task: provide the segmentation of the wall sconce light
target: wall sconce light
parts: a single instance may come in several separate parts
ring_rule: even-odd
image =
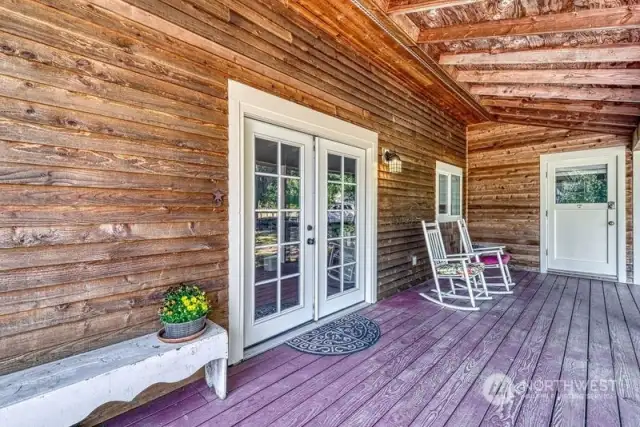
[[[385,164],[387,164],[390,173],[402,173],[402,162],[400,158],[396,153],[386,149],[383,149],[382,157]]]

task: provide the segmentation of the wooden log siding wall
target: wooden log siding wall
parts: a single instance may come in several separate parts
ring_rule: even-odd
[[[227,207],[213,207],[213,191],[227,191],[227,79],[231,78],[380,133],[380,147],[397,150],[404,163],[402,175],[392,175],[379,168],[379,296],[384,297],[425,280],[429,269],[418,219],[434,217],[435,160],[465,164],[465,125],[440,111],[363,54],[340,43],[276,0],[6,0],[0,4],[0,341],[0,375],[155,331],[158,327],[157,312],[165,288],[188,280],[205,288],[214,304],[213,320],[227,325]],[[411,254],[419,255],[419,266],[411,267]]]
[[[468,217],[470,233],[475,241],[489,243],[504,243],[513,255],[515,264],[526,268],[539,269],[540,223],[539,193],[540,189],[540,155],[544,154],[620,146],[627,147],[626,163],[627,253],[627,268],[628,282],[632,280],[633,269],[632,222],[632,153],[630,149],[631,140],[630,136],[623,136],[523,125],[489,123],[468,127]]]

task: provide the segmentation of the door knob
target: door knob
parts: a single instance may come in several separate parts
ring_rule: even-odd
[[[610,221],[609,220],[608,225],[612,226],[615,225],[615,222],[613,221]]]
[[[313,238],[308,238],[307,240],[307,244],[310,245],[316,244],[315,243],[315,239]]]

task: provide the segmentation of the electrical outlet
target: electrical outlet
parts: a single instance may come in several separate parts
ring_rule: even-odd
[[[417,256],[413,255],[412,258],[412,266],[416,266],[417,264]]]

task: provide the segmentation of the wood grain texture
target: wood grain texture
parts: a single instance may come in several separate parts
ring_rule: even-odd
[[[526,125],[490,123],[470,127],[468,133],[468,217],[470,232],[474,241],[507,245],[507,249],[513,256],[513,263],[530,268],[539,268],[539,227],[540,155],[545,154],[618,146],[625,146],[627,150],[626,168],[627,204],[627,270],[630,275],[632,271],[632,246],[631,163],[630,136],[617,136],[577,130],[570,130]]]
[[[467,24],[431,29],[423,29],[418,38],[419,43],[430,43],[502,37],[506,36],[533,35],[549,33],[576,32],[583,32],[593,30],[629,27],[634,28],[640,27],[640,7],[633,5],[615,8],[588,9],[563,13],[559,13],[516,19],[488,21],[475,24]]]
[[[382,337],[373,348],[346,356],[311,357],[281,346],[230,369],[230,395],[225,401],[218,401],[202,382],[107,422],[104,427],[167,425],[173,427],[238,425],[244,427],[319,425],[370,426],[456,426],[475,427],[482,425],[517,426],[579,425],[596,426],[635,425],[633,391],[630,387],[637,375],[637,362],[633,356],[638,309],[635,303],[640,294],[632,285],[616,285],[564,276],[546,275],[520,271],[515,274],[516,287],[512,296],[495,296],[495,300],[483,303],[481,312],[472,314],[444,310],[420,298],[418,293],[431,285],[403,292],[377,304],[364,314],[381,324]],[[486,380],[496,374],[508,374],[515,380],[533,380],[532,389],[516,388],[513,403],[494,405],[482,395]],[[600,384],[610,388],[614,362],[627,398],[618,408],[616,390],[600,388]],[[586,380],[598,385],[586,391]]]
[[[382,165],[379,171],[379,296],[389,296],[428,278],[428,265],[418,219],[434,217],[435,160],[463,166],[465,162],[465,121],[478,119],[443,87],[436,88],[427,72],[391,39],[380,32],[359,10],[342,2],[286,4],[277,0],[24,0],[7,0],[0,5],[0,322],[0,370],[2,374],[148,333],[158,328],[157,311],[164,289],[186,281],[202,285],[214,305],[212,320],[226,326],[228,309],[227,208],[214,206],[212,193],[228,189],[228,137],[227,86],[229,78],[379,133],[380,148],[394,149],[402,158],[406,173],[391,176]],[[88,421],[94,424],[137,403],[102,406]],[[180,385],[155,387],[142,401],[171,390]],[[304,366],[292,361],[278,371],[282,376]],[[309,369],[329,368],[308,358]],[[454,229],[447,229],[447,242],[454,244]],[[346,13],[348,30],[336,24]],[[411,254],[419,256],[418,266],[411,265]],[[188,405],[203,403],[193,397]]]

